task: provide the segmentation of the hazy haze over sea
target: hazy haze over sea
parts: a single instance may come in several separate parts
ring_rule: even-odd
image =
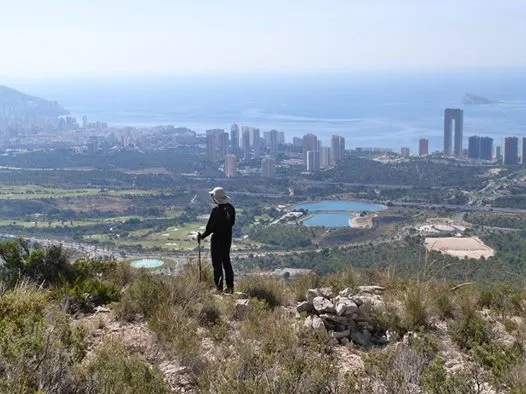
[[[317,74],[258,76],[223,76],[104,78],[88,80],[57,80],[34,83],[15,82],[10,85],[31,94],[58,101],[78,118],[86,114],[90,121],[100,120],[113,125],[128,125],[132,126],[169,124],[189,128],[201,133],[210,128],[225,128],[228,132],[232,123],[257,127],[264,131],[273,128],[285,132],[287,140],[311,132],[318,135],[326,145],[332,133],[346,137],[347,147],[370,146],[398,149],[402,146],[409,146],[415,152],[419,137],[430,138],[430,150],[442,150],[443,109],[447,107],[464,107],[464,128],[465,146],[470,135],[487,135],[495,138],[495,144],[500,144],[503,137],[513,135],[526,137],[526,72],[501,70],[489,72],[381,72],[321,75]],[[491,105],[462,105],[464,93],[479,95],[499,102]]]

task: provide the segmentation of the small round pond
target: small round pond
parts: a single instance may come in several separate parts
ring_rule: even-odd
[[[136,260],[131,262],[131,266],[135,268],[156,268],[161,266],[165,263],[161,260],[157,259],[139,259],[141,260]]]

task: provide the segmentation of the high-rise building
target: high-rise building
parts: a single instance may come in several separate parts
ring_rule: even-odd
[[[239,134],[240,130],[238,125],[235,123],[231,125],[230,138],[230,143],[231,143],[230,147],[231,153],[236,154],[239,152]]]
[[[428,139],[422,138],[419,141],[419,156],[424,157],[422,156],[427,156],[429,153],[429,143]]]
[[[215,162],[216,160],[216,140],[215,135],[211,132],[207,132],[206,138],[207,154],[207,161],[211,162]]]
[[[226,177],[234,177],[236,173],[236,167],[237,159],[235,155],[231,154],[227,154],[225,157],[224,169],[224,173]]]
[[[86,130],[88,123],[88,119],[86,115],[83,115],[82,118],[82,126],[84,130]]]
[[[518,137],[506,137],[504,144],[504,165],[518,165]]]
[[[318,149],[314,151],[310,150],[306,152],[306,159],[307,157],[306,163],[306,167],[307,171],[314,172],[318,171],[320,167],[320,161],[319,159],[320,155]]]
[[[307,154],[308,150],[313,152],[318,151],[319,148],[317,136],[313,134],[310,133],[303,136],[303,141],[302,147],[303,145],[303,151],[304,165],[308,168],[307,162],[308,162]]]
[[[325,169],[325,168],[329,167],[330,163],[331,163],[330,158],[330,148],[328,147],[323,147],[323,145],[320,149],[319,157],[320,163],[319,165],[321,169]]]
[[[444,155],[451,156],[452,152],[456,158],[462,156],[463,130],[463,109],[456,109],[446,108],[444,114]],[[455,122],[454,135],[454,147],[453,144],[453,140],[452,125],[453,121]]]
[[[525,166],[526,166],[526,137],[523,137],[522,140],[522,165]]]
[[[261,174],[263,177],[270,178],[274,178],[276,174],[275,163],[273,158],[267,156],[267,157],[263,158],[261,166]]]
[[[268,146],[269,146],[270,150],[270,154],[272,157],[276,157],[277,153],[278,141],[278,133],[276,130],[272,130],[269,132],[270,136],[270,142]]]
[[[250,144],[250,132],[248,128],[243,127],[242,134],[242,139],[243,157],[246,161],[250,159],[250,153],[251,149]]]
[[[284,132],[279,132],[278,130],[277,136],[278,141],[278,145],[281,144],[281,145],[285,144],[285,136]]]
[[[293,147],[293,150],[296,152],[302,152],[303,146],[303,142],[302,138],[297,137],[293,137],[292,143]]]
[[[206,131],[207,151],[207,160],[211,162],[216,162],[224,159],[225,156],[228,151],[228,133],[225,133],[223,129],[211,129]]]
[[[225,158],[228,153],[229,147],[229,134],[225,132],[218,134],[219,140],[219,157],[222,161]]]
[[[468,140],[468,157],[472,159],[479,159],[481,155],[481,138],[478,136],[470,136]]]
[[[331,138],[331,154],[332,162],[335,163],[342,161],[344,159],[345,151],[345,138],[341,137],[342,136],[333,135]]]
[[[498,162],[502,161],[502,149],[500,145],[499,145],[497,146],[496,147],[496,158]]]
[[[402,147],[401,150],[401,156],[405,158],[408,158],[410,155],[410,148],[408,147]]]
[[[253,156],[258,159],[261,155],[261,148],[262,142],[261,144],[260,130],[257,128],[253,128],[252,131],[252,136],[253,142],[252,146],[253,150]]]
[[[493,139],[489,137],[482,137],[480,140],[480,159],[485,160],[491,161],[493,158]]]

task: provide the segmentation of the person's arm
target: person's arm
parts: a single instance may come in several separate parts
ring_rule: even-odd
[[[214,232],[216,218],[215,217],[216,208],[214,208],[211,213],[209,219],[204,233],[202,235],[201,233],[199,239],[204,239]]]
[[[232,226],[234,226],[235,222],[236,212],[234,206],[233,209],[233,215]]]

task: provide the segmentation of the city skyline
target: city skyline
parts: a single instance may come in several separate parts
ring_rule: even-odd
[[[338,0],[323,3],[312,0],[287,3],[276,0],[243,2],[239,0],[179,2],[147,2],[143,0],[129,0],[78,2],[23,0],[3,0],[0,18],[0,45],[3,49],[0,76],[31,78],[45,77],[191,73],[243,73],[289,71],[328,71],[358,69],[438,69],[512,67],[526,67],[526,42],[516,38],[526,36],[526,26],[523,22],[526,4],[513,0],[501,0],[497,8],[494,2],[487,0],[424,2],[413,0],[392,1],[380,0],[365,2]],[[272,21],[272,29],[268,28],[268,21]]]

